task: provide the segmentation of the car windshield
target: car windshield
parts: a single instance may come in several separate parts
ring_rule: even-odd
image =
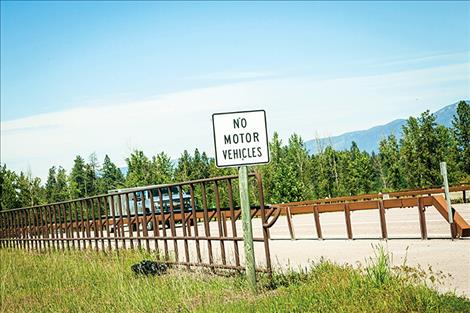
[[[172,198],[180,197],[179,196],[179,188],[176,186],[172,186],[171,188]],[[161,192],[163,198],[168,197],[169,193],[169,188],[167,187],[162,187],[164,188],[160,188]],[[154,197],[158,197],[159,195],[158,189],[156,188],[152,190],[152,193]]]

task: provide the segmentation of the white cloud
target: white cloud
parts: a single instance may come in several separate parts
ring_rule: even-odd
[[[412,58],[408,57],[395,58],[387,60],[381,60],[379,64],[382,66],[393,66],[407,64],[416,64],[433,61],[447,61],[464,60],[468,61],[470,57],[470,51],[463,51],[459,52],[445,52],[429,54],[413,57]],[[370,60],[365,60],[369,63],[370,63]]]
[[[149,156],[165,150],[174,159],[185,149],[192,150],[197,147],[213,155],[211,113],[218,112],[251,109],[263,109],[267,111],[268,125],[271,135],[276,129],[284,139],[295,131],[309,140],[317,135],[335,135],[348,131],[362,129],[421,112],[427,109],[435,110],[460,99],[470,99],[469,63],[440,67],[371,76],[352,77],[324,80],[308,78],[269,79],[204,88],[163,95],[153,100],[92,107],[88,106],[64,111],[33,116],[1,123],[1,158],[8,167],[18,171],[31,167],[33,174],[45,178],[49,167],[59,164],[70,170],[75,154],[85,156],[95,151],[101,161],[107,152],[118,165],[122,165],[132,149],[143,149]]]
[[[242,72],[220,72],[205,74],[194,76],[188,77],[188,79],[194,79],[215,80],[233,80],[252,79],[256,79],[272,77],[278,75],[274,72],[264,71],[244,71]]]

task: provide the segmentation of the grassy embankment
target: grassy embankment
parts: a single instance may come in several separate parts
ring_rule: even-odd
[[[0,249],[0,312],[185,312],[189,311],[204,312],[470,312],[470,301],[452,294],[441,294],[423,284],[423,272],[407,268],[389,269],[387,255],[380,253],[375,261],[365,269],[355,269],[350,266],[341,266],[326,262],[315,264],[307,271],[276,274],[270,283],[264,276],[259,283],[260,289],[257,295],[250,294],[242,275],[225,276],[174,269],[160,277],[144,277],[134,275],[129,268],[132,264],[151,256],[139,252],[123,251],[118,255],[114,253],[105,254],[88,251],[41,253],[32,253],[24,251]],[[427,276],[427,280],[435,278]]]

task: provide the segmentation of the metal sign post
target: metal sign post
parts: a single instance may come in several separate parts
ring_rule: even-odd
[[[446,162],[440,162],[440,168],[441,174],[443,177],[443,182],[448,209],[448,221],[450,225],[452,240],[455,236],[455,231],[453,217],[453,210],[451,206],[450,194],[449,189],[447,174],[447,171]]]
[[[269,163],[269,150],[266,121],[266,114],[264,110],[256,110],[254,111],[246,111],[222,113],[217,113],[212,115],[216,165],[219,167],[239,167],[239,178],[240,200],[242,214],[246,275],[251,291],[256,292],[256,272],[251,215],[251,209],[249,201],[248,178],[248,172],[247,165],[262,164]]]

